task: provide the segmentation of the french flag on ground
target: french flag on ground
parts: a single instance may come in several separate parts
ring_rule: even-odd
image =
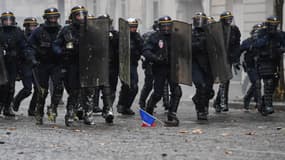
[[[140,114],[142,121],[142,127],[154,127],[156,126],[155,121],[157,119],[142,109],[139,109]]]

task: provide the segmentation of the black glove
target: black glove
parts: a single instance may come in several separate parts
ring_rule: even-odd
[[[157,57],[157,62],[155,63],[163,64],[167,64],[168,62],[168,58],[166,56],[160,55],[158,56]]]

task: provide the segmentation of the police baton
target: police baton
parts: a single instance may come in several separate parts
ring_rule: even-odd
[[[36,68],[32,68],[32,72],[34,83],[34,84],[36,88],[40,94],[42,93],[42,89],[39,83],[38,77],[37,70]]]

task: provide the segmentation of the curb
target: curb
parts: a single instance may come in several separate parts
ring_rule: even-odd
[[[229,108],[232,109],[230,108],[235,109],[243,109],[243,101],[241,100],[232,100],[228,102],[229,104]],[[273,105],[274,109],[281,110],[281,111],[285,111],[285,102],[273,102]],[[187,105],[194,105],[192,101],[181,101],[181,103],[183,103]],[[250,108],[254,108],[255,107],[255,103],[253,101],[250,105]],[[213,105],[213,101],[210,101],[209,107],[212,107]]]

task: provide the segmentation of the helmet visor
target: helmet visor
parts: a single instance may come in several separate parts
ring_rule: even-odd
[[[5,17],[1,17],[3,27],[4,26],[14,26],[15,24],[15,17],[13,16],[3,16]]]

